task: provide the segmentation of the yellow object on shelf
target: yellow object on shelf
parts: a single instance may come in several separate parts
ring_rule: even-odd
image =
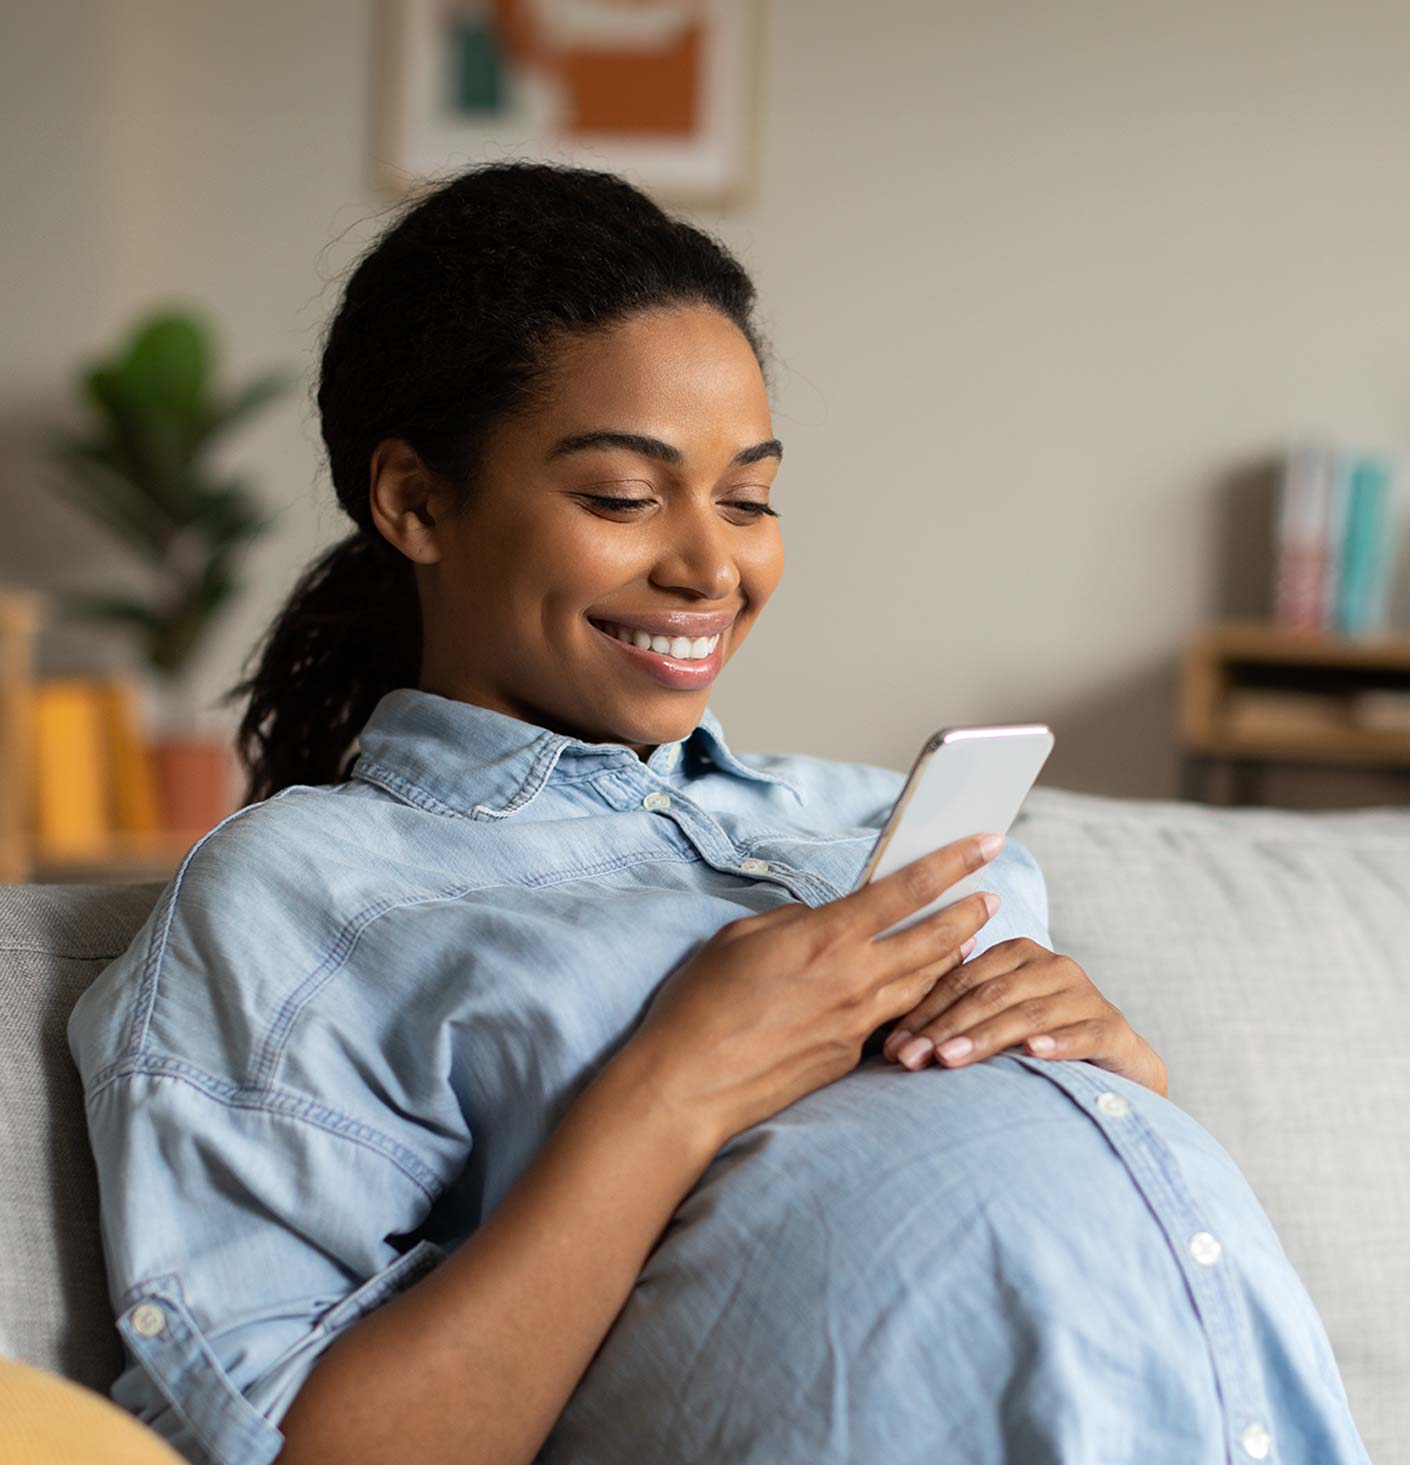
[[[146,736],[137,681],[129,672],[35,679],[34,642],[46,598],[36,592],[0,590],[0,883],[153,879],[169,875],[197,837],[191,830],[169,828],[152,742]]]
[[[138,688],[133,680],[118,676],[98,685],[97,691],[103,706],[109,794],[109,819],[112,830],[124,834],[150,834],[160,829],[162,820],[150,754],[141,729],[141,709]]]
[[[107,852],[111,831],[108,802],[106,698],[93,679],[55,678],[36,681],[32,688],[33,807],[35,843],[41,858],[97,857]]]
[[[142,732],[140,700],[136,684],[126,676],[40,679],[31,687],[34,840],[40,862],[129,858],[133,852],[161,843],[163,816],[149,748]]]

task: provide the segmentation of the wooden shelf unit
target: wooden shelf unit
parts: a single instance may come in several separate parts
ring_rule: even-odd
[[[41,855],[34,847],[32,771],[33,767],[32,693],[35,685],[34,647],[46,597],[31,591],[0,590],[0,883],[39,883],[72,882],[116,883],[169,878],[201,832],[161,830],[148,833],[113,833],[101,853],[60,857]]]
[[[170,878],[183,857],[200,836],[196,834],[175,834],[156,832],[149,835],[115,833],[102,855],[35,858],[26,879],[33,883],[76,882],[110,883]]]
[[[38,595],[13,592],[0,594],[0,883],[13,883],[31,879],[30,814],[31,725],[29,715],[29,691],[33,678],[33,649],[40,608]]]
[[[1179,719],[1184,797],[1199,797],[1213,769],[1222,763],[1246,773],[1260,765],[1287,764],[1410,770],[1410,726],[1369,727],[1357,718],[1358,697],[1369,692],[1401,694],[1410,702],[1410,635],[1395,633],[1351,637],[1323,631],[1294,632],[1256,623],[1217,624],[1190,639],[1182,660]]]

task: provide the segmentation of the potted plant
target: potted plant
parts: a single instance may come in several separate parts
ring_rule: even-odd
[[[113,355],[82,367],[77,382],[92,422],[88,432],[56,434],[51,446],[64,471],[57,484],[61,493],[117,536],[146,567],[151,587],[145,594],[59,592],[55,598],[61,613],[123,626],[137,634],[148,679],[149,721],[158,731],[149,741],[158,790],[171,828],[203,830],[227,813],[233,753],[229,740],[201,733],[190,700],[190,670],[217,620],[242,587],[237,555],[270,526],[246,480],[217,469],[211,450],[293,384],[288,372],[266,372],[227,393],[216,390],[212,336],[201,318],[179,309],[158,309],[139,321]]]

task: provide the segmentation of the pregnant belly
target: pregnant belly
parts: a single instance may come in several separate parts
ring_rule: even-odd
[[[1220,1435],[1219,1402],[1201,1328],[1169,1243],[1124,1162],[1071,1097],[1011,1055],[966,1068],[906,1073],[876,1058],[733,1139],[682,1203],[538,1459],[546,1465],[760,1462],[1083,1460],[1137,1459],[1155,1427],[1174,1458],[1198,1459]],[[1155,1116],[1168,1111],[1187,1140],[1203,1133],[1177,1109],[1151,1097]],[[1122,1093],[1146,1092],[1115,1079]]]

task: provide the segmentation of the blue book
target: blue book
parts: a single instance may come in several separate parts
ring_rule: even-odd
[[[1389,514],[1390,468],[1384,461],[1359,457],[1351,467],[1337,589],[1335,628],[1346,635],[1373,634],[1384,630],[1391,555]]]
[[[1356,460],[1350,454],[1329,445],[1323,452],[1322,467],[1325,500],[1322,532],[1325,546],[1325,569],[1320,590],[1317,623],[1324,631],[1340,630],[1340,603],[1346,568],[1345,551],[1348,535]]]

